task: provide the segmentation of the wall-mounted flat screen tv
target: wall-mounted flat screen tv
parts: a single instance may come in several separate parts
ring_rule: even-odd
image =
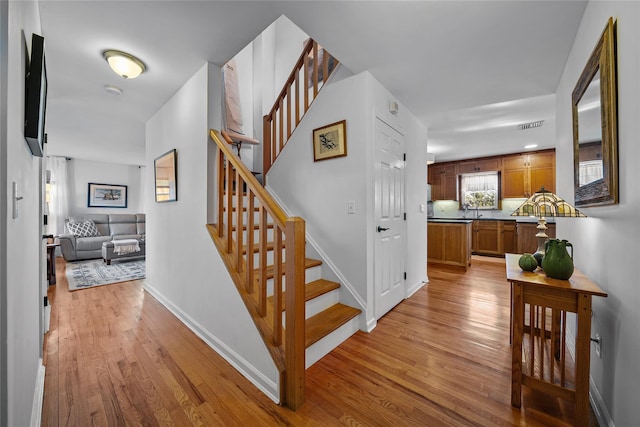
[[[31,151],[34,156],[43,157],[45,137],[45,122],[47,90],[47,82],[46,67],[44,45],[44,38],[36,34],[32,34],[32,40],[30,60],[26,71],[25,86],[25,124],[24,133],[26,141]]]

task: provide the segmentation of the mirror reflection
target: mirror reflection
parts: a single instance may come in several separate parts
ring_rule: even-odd
[[[154,163],[155,167],[155,192],[156,202],[162,202],[177,201],[177,177],[176,173],[177,163],[177,159],[176,150],[174,149],[157,158]]]
[[[588,185],[594,186],[603,181],[604,177],[603,172],[602,149],[601,109],[600,92],[600,73],[598,69],[577,106],[578,114],[579,136],[579,186],[582,187]]]

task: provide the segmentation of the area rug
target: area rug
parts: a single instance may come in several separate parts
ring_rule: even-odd
[[[145,259],[113,262],[109,266],[101,259],[93,260],[77,262],[70,262],[66,264],[66,275],[70,291],[133,280],[145,279]]]

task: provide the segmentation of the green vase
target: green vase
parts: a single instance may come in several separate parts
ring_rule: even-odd
[[[573,258],[573,245],[566,240],[554,239],[549,239],[545,245],[545,255],[542,261],[542,267],[547,277],[563,280],[569,279],[573,273],[574,269]],[[567,248],[571,248],[571,254],[569,254]]]

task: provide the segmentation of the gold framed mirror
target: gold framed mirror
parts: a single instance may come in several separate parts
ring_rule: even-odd
[[[155,159],[154,163],[155,183],[155,202],[168,202],[177,201],[177,151],[173,149]]]
[[[575,206],[581,207],[605,205],[618,203],[617,107],[616,44],[616,23],[609,17],[606,27],[580,77],[572,94],[574,159]]]

